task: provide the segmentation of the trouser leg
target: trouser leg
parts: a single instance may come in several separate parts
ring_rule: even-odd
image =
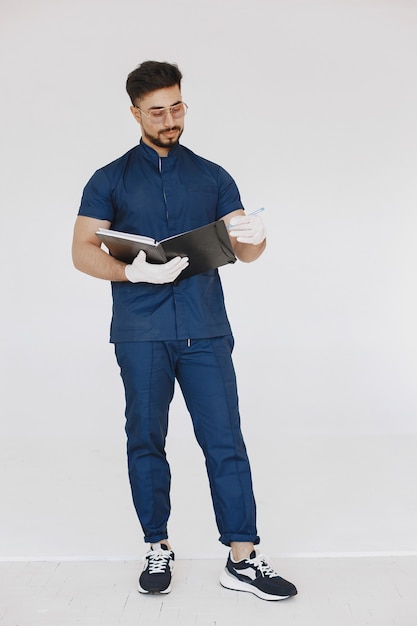
[[[167,538],[167,524],[170,513],[170,484],[171,478],[169,465],[165,453],[165,444],[168,426],[168,412],[174,389],[175,377],[171,360],[165,348],[164,342],[133,342],[115,344],[116,355],[125,389],[127,450],[129,477],[134,505],[147,542],[154,543]]]
[[[214,509],[221,542],[228,546],[233,541],[243,541],[259,543],[256,527],[256,508],[253,490],[250,466],[241,430],[235,374],[231,356],[233,345],[233,337],[222,337],[206,340],[192,341],[190,346],[183,350],[177,365],[176,374],[193,421],[194,431],[205,456]]]

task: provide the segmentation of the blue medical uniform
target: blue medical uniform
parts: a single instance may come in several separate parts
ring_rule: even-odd
[[[196,437],[204,453],[216,520],[222,544],[229,545],[232,540],[259,543],[256,527],[256,510],[249,463],[241,431],[236,382],[232,359],[233,339],[226,311],[220,278],[217,269],[172,284],[156,285],[146,283],[112,282],[113,310],[110,332],[125,389],[128,467],[134,505],[147,542],[154,543],[167,538],[167,525],[170,513],[170,470],[165,453],[169,408],[177,379],[191,416]],[[170,149],[168,156],[162,158],[149,146],[142,142],[118,159],[96,171],[84,189],[79,215],[110,221],[111,229],[151,236],[159,240],[213,222],[242,207],[238,190],[232,177],[221,167],[201,157],[179,144]]]

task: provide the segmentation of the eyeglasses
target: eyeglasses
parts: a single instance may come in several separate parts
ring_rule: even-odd
[[[185,116],[187,112],[188,108],[187,103],[181,102],[174,105],[165,107],[155,108],[150,109],[146,111],[141,110],[138,106],[134,105],[141,113],[147,117],[153,122],[155,123],[163,121],[165,119],[166,115],[170,114],[173,119],[179,119]]]

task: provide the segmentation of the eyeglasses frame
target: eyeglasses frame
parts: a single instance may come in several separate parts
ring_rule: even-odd
[[[164,112],[164,119],[169,114],[175,119],[172,113],[172,109],[177,106],[181,104],[184,108],[184,113],[181,117],[185,117],[188,110],[188,106],[185,102],[181,101],[173,105],[165,107],[155,107],[149,110],[149,111],[145,111],[141,109],[137,105],[133,105],[140,113],[144,115],[148,118],[152,120],[153,116],[150,111],[155,111],[159,113]]]

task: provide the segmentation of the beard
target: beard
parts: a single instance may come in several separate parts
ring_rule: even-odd
[[[145,136],[148,141],[152,144],[158,147],[164,148],[168,148],[173,146],[177,144],[183,132],[183,128],[178,126],[174,126],[170,128],[166,128],[162,131],[159,131],[156,135],[152,135],[144,129],[142,129]],[[178,131],[178,135],[176,137],[168,138],[164,136],[164,133],[176,130],[174,131]]]

